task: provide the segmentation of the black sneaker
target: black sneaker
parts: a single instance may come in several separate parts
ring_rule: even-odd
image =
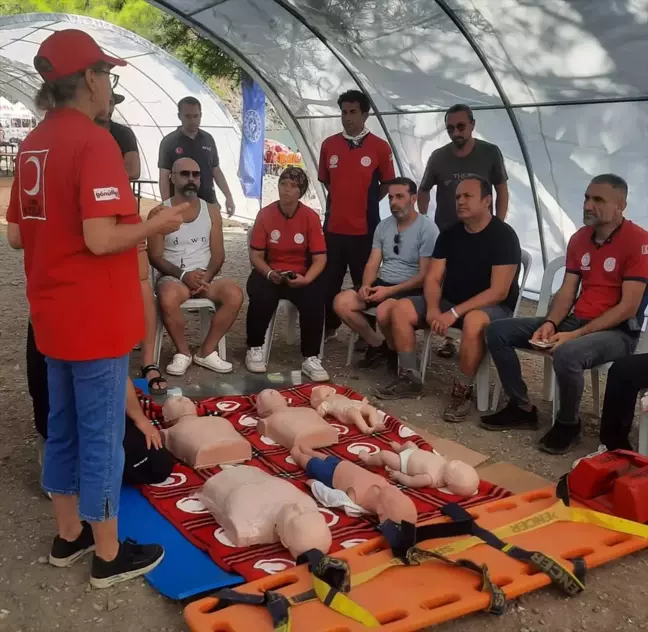
[[[120,582],[129,580],[145,574],[154,569],[162,560],[164,556],[164,548],[157,544],[141,545],[129,538],[120,544],[119,552],[113,561],[108,562],[100,558],[95,554],[93,558],[90,583],[93,588],[106,588]]]
[[[92,530],[88,522],[82,520],[82,531],[78,538],[74,541],[69,541],[65,540],[59,536],[55,537],[49,557],[49,564],[59,568],[64,568],[69,567],[85,555],[94,550],[95,546]]]
[[[378,366],[385,358],[387,347],[386,343],[384,342],[378,347],[367,346],[364,357],[357,362],[357,367],[361,369],[369,369]]]
[[[550,454],[561,455],[566,453],[580,441],[581,426],[579,421],[577,424],[569,424],[556,422],[553,426],[541,439],[539,443],[539,449]]]
[[[531,411],[526,411],[521,408],[514,402],[510,400],[505,407],[496,413],[488,415],[482,416],[480,426],[486,429],[495,431],[506,430],[529,429],[537,429],[539,424],[538,422],[537,409],[534,405]]]
[[[423,394],[423,386],[417,372],[408,370],[400,374],[396,381],[382,388],[378,388],[374,390],[374,394],[379,398],[385,400],[393,400],[405,398],[414,398]]]

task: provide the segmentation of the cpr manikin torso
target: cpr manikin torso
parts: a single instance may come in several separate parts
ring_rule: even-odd
[[[208,508],[234,545],[241,547],[280,541],[296,557],[312,548],[327,553],[331,545],[332,539],[324,517],[312,498],[287,481],[272,476],[255,467],[242,465],[227,468],[212,477],[206,482],[198,496],[202,503]]]
[[[212,467],[223,464],[239,463],[251,459],[252,451],[250,443],[236,431],[230,422],[223,418],[210,416],[198,417],[194,403],[186,397],[172,396],[165,401],[162,409],[165,427],[162,431],[165,447],[177,458],[197,469]]]
[[[402,445],[391,443],[392,451],[382,450],[372,455],[363,452],[358,456],[366,465],[373,466],[386,467],[395,481],[412,488],[429,486],[436,488],[446,488],[450,493],[460,496],[472,496],[478,490],[480,479],[475,469],[467,464],[457,460],[447,461],[440,455],[421,449],[412,442],[407,442]]]
[[[359,400],[353,400],[345,396],[337,394],[334,388],[324,385],[313,388],[310,399],[311,406],[322,416],[330,415],[342,423],[348,425],[354,425],[364,434],[368,434],[385,428],[379,420],[377,409],[369,404],[367,399]]]
[[[287,401],[277,390],[267,389],[257,395],[256,405],[258,414],[261,418],[257,426],[257,431],[261,434],[268,437],[289,450],[295,445],[312,448],[324,447],[336,444],[338,440],[338,431],[324,420],[316,411],[307,407],[289,407]]]
[[[406,521],[416,525],[417,513],[414,502],[383,477],[369,471],[351,461],[323,455],[312,450],[303,450],[297,446],[290,450],[295,462],[311,476],[328,487],[345,492],[351,501],[369,513],[376,514],[381,522],[389,519],[395,522]],[[315,464],[310,462],[316,460]]]

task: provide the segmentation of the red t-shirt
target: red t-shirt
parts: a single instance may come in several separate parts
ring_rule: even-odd
[[[395,178],[392,150],[387,142],[371,133],[367,134],[356,147],[340,133],[326,139],[322,144],[319,165],[319,180],[328,186],[327,211],[325,225],[327,232],[338,234],[355,235],[372,235],[380,220],[379,207],[379,194],[380,184]]]
[[[566,270],[581,277],[581,291],[574,307],[574,314],[579,318],[590,320],[596,318],[617,304],[621,299],[623,282],[629,280],[648,282],[648,232],[639,226],[628,220],[624,220],[617,230],[602,244],[596,244],[594,240],[594,229],[590,227],[582,227],[571,238],[567,248]],[[636,315],[640,326],[645,311],[647,294],[645,293]]]
[[[86,246],[83,234],[84,219],[117,216],[122,223],[141,222],[118,145],[108,131],[77,110],[63,109],[50,113],[27,137],[20,148],[6,221],[19,224],[23,244],[28,297],[37,346],[44,355],[60,360],[81,361],[124,356],[144,335],[144,316],[136,246],[122,253],[99,256],[93,254]]]
[[[258,214],[251,232],[250,247],[255,250],[265,251],[267,263],[276,271],[291,271],[304,275],[310,264],[310,256],[318,254],[326,254],[326,246],[320,221],[318,214],[311,208],[300,203],[294,215],[290,219],[281,212],[277,201],[263,208]]]

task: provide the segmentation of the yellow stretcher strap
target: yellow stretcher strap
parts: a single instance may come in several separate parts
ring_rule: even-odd
[[[325,605],[331,608],[337,612],[354,620],[362,624],[367,627],[373,628],[380,627],[380,622],[368,611],[341,592],[327,584],[317,577],[313,576],[313,585],[314,591],[318,599]]]

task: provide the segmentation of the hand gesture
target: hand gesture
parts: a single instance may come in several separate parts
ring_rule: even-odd
[[[553,354],[558,347],[565,343],[575,339],[579,337],[579,334],[576,330],[571,332],[560,332],[553,335],[549,340],[553,345],[549,351]]]
[[[371,299],[369,297],[372,289],[371,286],[364,285],[363,284],[358,291],[358,296],[362,301],[367,302]]]
[[[228,217],[230,217],[234,215],[235,211],[235,204],[232,197],[230,196],[231,197],[226,197],[225,204],[226,202],[226,210]]]
[[[193,270],[184,274],[182,278],[183,283],[193,292],[199,291],[202,287],[204,276],[204,270]]]
[[[279,272],[273,270],[267,275],[267,279],[273,283],[277,285],[281,284],[283,280]]]
[[[553,324],[549,322],[544,322],[533,334],[531,338],[532,342],[548,342],[556,332]]]
[[[300,274],[296,274],[294,279],[290,279],[286,278],[286,283],[292,288],[298,288],[303,287],[309,284],[309,282],[304,276]]]
[[[162,437],[159,431],[148,419],[144,418],[140,422],[136,422],[137,428],[145,435],[147,450],[154,449],[158,450],[163,448],[163,444]]]
[[[190,208],[189,202],[170,207],[164,206],[158,207],[151,212],[149,221],[155,222],[157,226],[157,233],[164,235],[177,231],[182,225],[184,221],[183,213]]]
[[[442,313],[433,314],[431,320],[427,320],[432,331],[436,334],[446,336],[448,329],[456,323],[457,319],[450,310]]]
[[[369,294],[368,301],[375,303],[379,303],[385,300],[390,297],[390,289],[385,286],[377,286],[369,289]]]

